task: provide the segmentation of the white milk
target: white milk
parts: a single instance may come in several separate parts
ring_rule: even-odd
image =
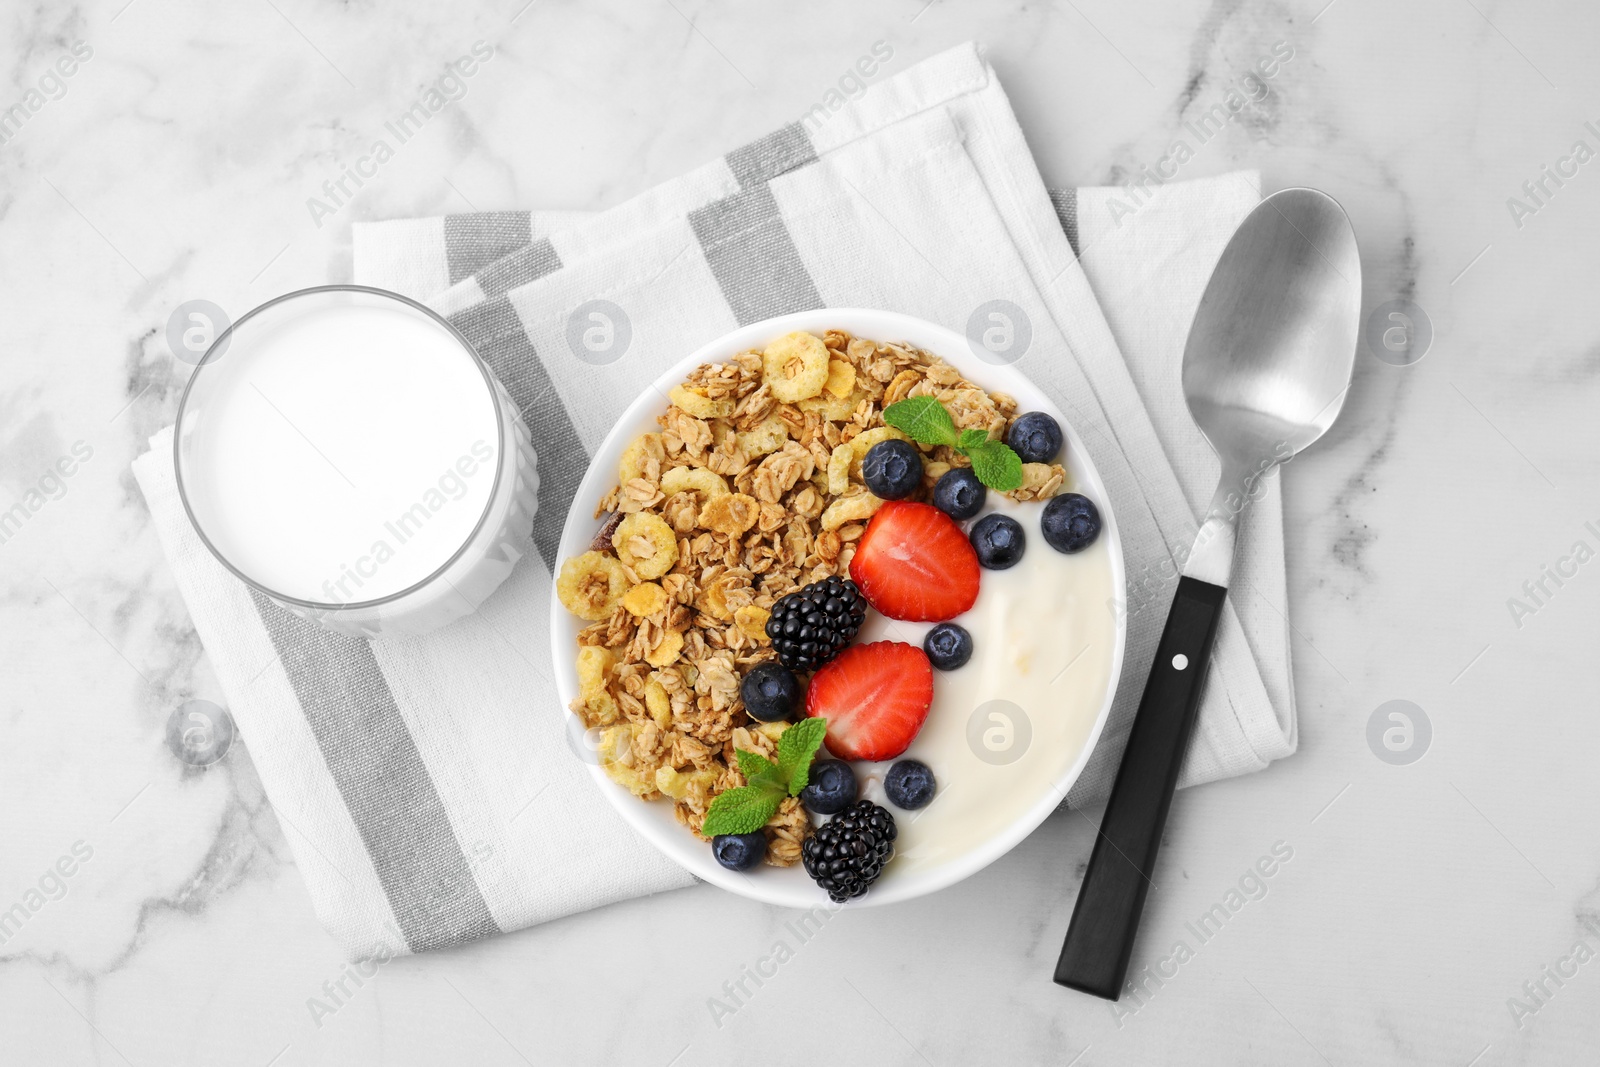
[[[919,811],[903,811],[887,803],[881,781],[893,761],[856,765],[864,795],[889,808],[897,823],[896,859],[885,868],[884,879],[944,863],[993,838],[1024,814],[1083,750],[1110,684],[1116,637],[1112,567],[1104,533],[1089,549],[1068,556],[1051,548],[1040,533],[1042,502],[1015,503],[991,492],[984,514],[1000,511],[1020,521],[1028,538],[1024,557],[1009,570],[981,570],[979,597],[972,609],[953,620],[972,632],[974,657],[957,671],[933,671],[934,698],[927,720],[903,758],[918,758],[933,770],[938,786],[933,802]],[[857,642],[887,639],[920,645],[932,625],[894,621],[872,612]]]
[[[477,364],[451,332],[406,306],[367,299],[342,306],[313,305],[303,312],[274,315],[275,308],[244,324],[215,365],[198,370],[214,379],[197,395],[183,468],[186,488],[200,526],[222,555],[253,581],[279,595],[327,604],[348,604],[391,596],[428,578],[465,545],[488,505],[503,451],[494,395]]]

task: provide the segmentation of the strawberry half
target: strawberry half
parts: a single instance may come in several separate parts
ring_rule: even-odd
[[[849,567],[851,577],[874,608],[890,618],[908,621],[946,621],[970,609],[978,596],[980,569],[976,552],[959,527],[945,513],[932,505],[892,500],[884,504],[872,518],[857,547]]]
[[[849,647],[814,675],[807,691],[806,715],[827,718],[825,745],[838,758],[877,761],[895,758],[907,749],[927,718],[933,695],[932,664],[920,648],[901,642],[883,641]]]

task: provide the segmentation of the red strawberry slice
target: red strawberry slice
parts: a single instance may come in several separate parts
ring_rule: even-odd
[[[887,617],[908,621],[946,621],[971,608],[978,596],[980,568],[975,550],[954,520],[932,505],[892,500],[884,504],[872,518],[850,563],[850,575],[872,606]]]
[[[895,758],[907,749],[927,718],[933,695],[932,664],[922,649],[902,642],[881,641],[847,648],[815,674],[808,688],[806,710],[808,716],[827,718],[825,745],[838,758],[877,761]]]

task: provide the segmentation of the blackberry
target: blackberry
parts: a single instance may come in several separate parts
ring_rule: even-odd
[[[813,671],[830,660],[855,637],[865,618],[867,603],[853,581],[833,576],[781,597],[773,606],[766,630],[781,663],[794,671]]]
[[[806,871],[836,904],[865,894],[880,875],[885,864],[892,858],[897,831],[893,816],[888,810],[867,800],[859,800],[816,830],[802,845],[802,860]]]

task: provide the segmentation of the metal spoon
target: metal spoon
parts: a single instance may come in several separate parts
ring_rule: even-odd
[[[1352,375],[1361,299],[1361,271],[1355,236],[1339,203],[1315,189],[1287,189],[1266,197],[1236,230],[1216,266],[1196,312],[1183,356],[1182,381],[1189,412],[1222,461],[1222,478],[1183,570],[1084,879],[1053,979],[1060,984],[1112,1000],[1120,996],[1173,792],[1194,723],[1232,568],[1238,518],[1262,474],[1319,439],[1341,410]]]

